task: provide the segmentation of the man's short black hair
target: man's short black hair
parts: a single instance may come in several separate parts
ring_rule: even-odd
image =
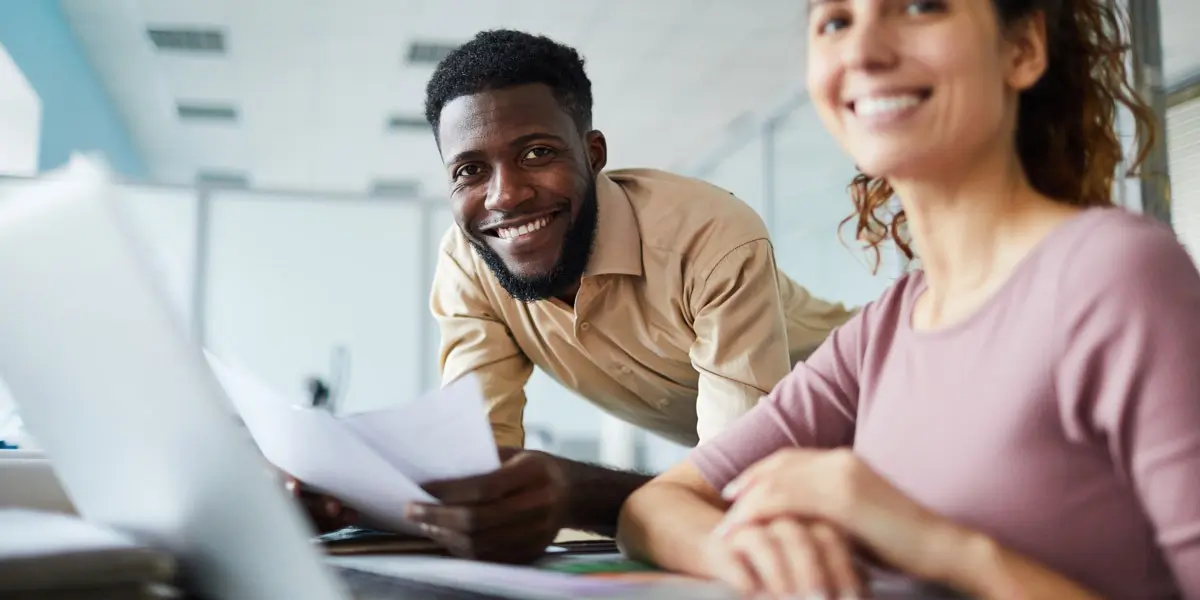
[[[584,60],[575,49],[558,43],[544,36],[504,29],[479,32],[473,39],[452,51],[439,63],[426,87],[425,116],[437,137],[441,112],[446,104],[457,98],[490,90],[529,84],[543,84],[549,87],[563,110],[571,116],[581,133],[591,129],[593,101],[590,82],[584,70]]]

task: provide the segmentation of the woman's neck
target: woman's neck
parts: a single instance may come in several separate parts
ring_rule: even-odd
[[[937,179],[891,181],[904,207],[913,246],[920,259],[928,288],[937,297],[988,287],[997,276],[1006,276],[1010,270],[1047,231],[1047,220],[1037,216],[1060,211],[1059,205],[1035,191],[1026,178],[1015,153],[1010,148],[979,160],[972,160],[970,168],[946,170],[954,176]]]

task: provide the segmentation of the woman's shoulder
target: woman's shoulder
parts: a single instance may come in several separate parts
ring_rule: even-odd
[[[924,272],[918,269],[906,271],[900,275],[875,299],[863,305],[861,312],[856,317],[858,328],[870,330],[882,329],[891,330],[898,325],[910,306],[925,288]]]
[[[1060,309],[1071,310],[1071,305],[1091,305],[1100,301],[1145,308],[1173,297],[1193,298],[1200,293],[1200,276],[1190,255],[1169,227],[1148,217],[1120,208],[1102,208],[1085,211],[1053,238],[1041,260],[1057,283],[1057,298]]]
[[[1130,283],[1160,276],[1195,277],[1196,268],[1189,254],[1169,227],[1149,217],[1121,208],[1100,208],[1086,211],[1075,219],[1064,236],[1055,241],[1051,253],[1060,256],[1064,281],[1078,279],[1098,283]]]

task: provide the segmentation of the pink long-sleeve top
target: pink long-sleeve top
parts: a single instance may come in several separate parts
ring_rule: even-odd
[[[1059,226],[1023,260],[1005,284],[968,319],[943,329],[919,332],[910,326],[914,303],[926,287],[920,271],[902,277],[883,296],[838,330],[804,363],[799,364],[754,410],[690,456],[708,482],[719,489],[752,464],[781,448],[795,446],[822,448],[848,447],[906,494],[941,515],[984,532],[1011,549],[1038,561],[1109,598],[1200,598],[1200,275],[1170,230],[1121,209],[1091,209]]]

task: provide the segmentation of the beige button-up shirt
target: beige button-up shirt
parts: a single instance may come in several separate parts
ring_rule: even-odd
[[[442,238],[430,304],[441,330],[441,368],[443,383],[474,372],[481,382],[497,444],[523,446],[524,388],[535,366],[612,415],[688,446],[710,438],[751,407],[855,311],[815,298],[777,269],[764,223],[756,212],[728,192],[702,181],[653,170],[620,170],[601,175],[597,181],[598,225],[592,254],[573,308],[556,299],[527,303],[512,300],[455,225]]]

